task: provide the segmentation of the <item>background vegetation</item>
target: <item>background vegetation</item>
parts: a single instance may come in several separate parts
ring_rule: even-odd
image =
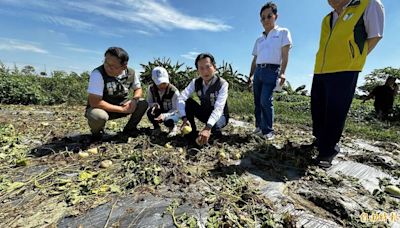
[[[68,73],[61,71],[53,71],[49,77],[43,73],[37,74],[33,66],[26,66],[21,69],[10,69],[0,62],[0,103],[11,104],[21,104],[48,105],[63,104],[82,105],[86,104],[87,95],[86,91],[89,78],[89,72],[85,72],[80,75],[74,72]],[[376,119],[373,112],[373,101],[369,101],[364,104],[356,98],[352,105],[347,123],[346,132],[357,136],[380,140],[398,141],[400,129],[400,99],[398,95],[395,102],[395,110],[392,121],[383,122]],[[304,85],[294,89],[288,81],[283,88],[283,93],[275,94],[275,120],[279,123],[292,125],[300,127],[311,127],[310,99]],[[254,110],[253,97],[246,84],[247,76],[239,73],[232,68],[231,64],[223,62],[218,68],[220,75],[230,83],[229,105],[231,113],[235,116],[250,122],[254,121],[253,110]],[[141,78],[144,89],[151,83],[151,70],[156,66],[164,66],[170,74],[170,81],[181,90],[197,75],[196,70],[179,62],[173,63],[169,58],[158,59],[141,65],[142,69]],[[366,94],[379,84],[383,84],[388,75],[400,79],[400,69],[387,67],[382,69],[376,69],[365,77],[365,84],[359,87],[359,91]]]
[[[35,73],[35,69],[31,66],[26,66],[20,70],[16,67],[11,70],[0,62],[0,103],[11,104],[31,104],[50,105],[66,103],[71,104],[83,104],[86,102],[87,96],[86,90],[88,85],[89,73],[85,72],[80,75],[74,72],[68,73],[61,71],[53,71],[50,76],[44,76]]]

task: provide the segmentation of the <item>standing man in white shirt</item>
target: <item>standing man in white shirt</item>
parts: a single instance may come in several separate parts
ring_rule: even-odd
[[[198,144],[202,145],[207,143],[212,132],[217,137],[222,135],[221,129],[227,125],[229,117],[228,107],[227,103],[229,83],[218,75],[215,61],[213,56],[209,53],[202,53],[197,56],[195,63],[199,76],[197,79],[193,79],[187,87],[182,92],[178,98],[178,110],[183,121],[181,129],[187,125],[191,125],[192,131],[188,136],[191,141],[198,137]],[[198,133],[197,133],[195,121],[195,117],[207,125]],[[194,92],[200,100],[200,104],[190,97]]]
[[[140,80],[135,74],[134,70],[127,66],[129,58],[128,53],[123,49],[119,47],[109,47],[105,53],[104,64],[93,70],[90,76],[88,88],[88,102],[85,114],[94,140],[100,140],[104,131],[104,126],[108,120],[124,117],[130,114],[132,115],[124,128],[123,133],[130,135],[137,135],[137,126],[145,112],[148,106],[147,102],[141,98],[142,94],[142,90]],[[133,98],[129,100],[129,92],[133,91]]]
[[[253,87],[255,108],[256,128],[253,133],[264,137],[269,140],[274,139],[273,121],[274,117],[273,98],[273,91],[277,84],[282,86],[286,80],[285,73],[289,57],[289,53],[292,43],[291,35],[288,29],[280,27],[276,23],[278,16],[278,12],[277,5],[272,2],[268,2],[260,9],[260,20],[264,29],[263,34],[256,40],[252,54],[254,55],[251,65],[249,77],[249,84],[253,83]]]
[[[324,17],[322,23],[319,50],[317,51],[311,94],[311,108],[313,124],[313,135],[315,136],[319,154],[316,159],[317,164],[321,167],[325,168],[330,167],[333,159],[339,152],[339,148],[337,144],[341,137],[344,127],[347,114],[351,105],[355,90],[359,73],[363,69],[367,56],[374,48],[383,36],[384,20],[384,9],[380,0],[328,0],[329,4],[334,10]]]

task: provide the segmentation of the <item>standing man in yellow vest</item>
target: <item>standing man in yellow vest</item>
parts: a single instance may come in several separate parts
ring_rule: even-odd
[[[318,165],[325,168],[330,167],[333,159],[339,152],[339,148],[337,144],[341,137],[348,111],[351,105],[357,82],[358,75],[362,70],[366,60],[367,55],[371,52],[383,36],[384,18],[384,9],[380,0],[328,0],[328,2],[334,10],[323,19],[321,33],[319,49],[316,56],[311,95],[311,108],[313,124],[313,134],[316,138],[317,145],[319,152],[316,160]]]

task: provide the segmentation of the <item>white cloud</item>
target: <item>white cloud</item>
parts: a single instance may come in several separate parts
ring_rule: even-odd
[[[116,0],[112,1],[98,0],[87,1],[69,0],[50,1],[48,0],[37,0],[28,2],[21,0],[0,0],[1,2],[31,9],[31,7],[38,8],[48,11],[45,15],[53,15],[56,13],[73,12],[71,13],[83,12],[87,18],[91,15],[96,15],[104,17],[103,20],[107,19],[111,19],[125,23],[130,23],[134,25],[141,25],[147,27],[147,29],[157,31],[161,29],[168,30],[176,29],[213,31],[214,32],[230,30],[232,27],[215,18],[197,17],[186,14],[171,6],[168,0]],[[92,28],[92,25],[77,19],[68,18],[57,16],[42,16],[42,20],[55,24],[80,28]],[[123,23],[115,27],[122,27]]]
[[[85,53],[90,53],[98,55],[103,55],[103,52],[95,50],[94,50],[78,47],[75,44],[71,43],[59,42],[61,43],[57,43],[65,48],[63,49],[66,49],[74,52]]]
[[[102,52],[88,49],[81,48],[75,47],[66,47],[66,49],[76,52],[85,53],[90,53],[102,55],[103,54]]]
[[[201,54],[198,52],[189,52],[185,54],[182,54],[181,57],[183,57],[187,59],[194,60],[196,60],[194,59],[198,56],[197,55]]]
[[[50,4],[53,2],[46,0],[27,1],[23,0],[0,0],[0,3],[18,7],[25,7],[31,9],[32,9],[32,7],[42,8],[52,10],[57,10],[57,8],[60,8],[54,5]]]
[[[63,17],[55,16],[45,16],[47,15],[39,17],[41,20],[55,25],[58,25],[70,27],[78,29],[89,29],[93,27],[95,26],[89,23],[85,22],[84,22],[80,20]]]
[[[63,26],[71,28],[81,32],[86,32],[95,33],[101,36],[121,38],[133,33],[149,36],[161,33],[161,31],[168,31],[177,29],[218,32],[230,30],[233,27],[218,19],[208,17],[201,15],[193,16],[181,10],[174,7],[170,4],[170,0],[112,0],[114,1],[102,0],[83,1],[75,0],[60,0],[56,1],[48,0],[37,0],[33,1],[19,0],[0,0],[0,4],[6,4],[23,10],[19,14],[19,10],[8,12],[0,12],[0,14],[11,14],[15,16],[22,17],[29,15],[32,19],[58,26]]]
[[[15,40],[15,39],[0,38],[0,50],[11,51],[23,51],[39,53],[43,54],[47,54],[49,52],[48,51],[39,47],[38,44],[32,42],[26,41]]]
[[[215,19],[207,18],[204,19],[187,15],[177,10],[169,5],[165,2],[160,3],[153,0],[123,0],[132,8],[136,10],[133,16],[127,17],[128,19],[133,17],[141,19],[143,23],[147,23],[149,25],[166,29],[178,28],[182,29],[193,30],[222,31],[230,30],[232,27],[221,22]]]
[[[147,31],[141,30],[136,30],[136,34],[137,33],[145,35],[150,36],[152,35],[152,33]]]

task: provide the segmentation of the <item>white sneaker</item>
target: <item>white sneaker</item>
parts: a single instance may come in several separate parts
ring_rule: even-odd
[[[255,135],[260,137],[264,137],[264,133],[263,135],[262,131],[260,131],[254,134]]]
[[[167,137],[171,138],[169,137],[173,137],[177,135],[178,133],[178,129],[176,125],[171,129],[170,130],[170,131],[167,136]]]
[[[261,132],[263,131],[261,129],[257,127],[258,128],[255,128],[252,132],[252,134],[256,134],[257,135]]]
[[[275,134],[273,132],[269,132],[271,133],[265,134],[262,136],[268,140],[273,140],[275,138]]]

